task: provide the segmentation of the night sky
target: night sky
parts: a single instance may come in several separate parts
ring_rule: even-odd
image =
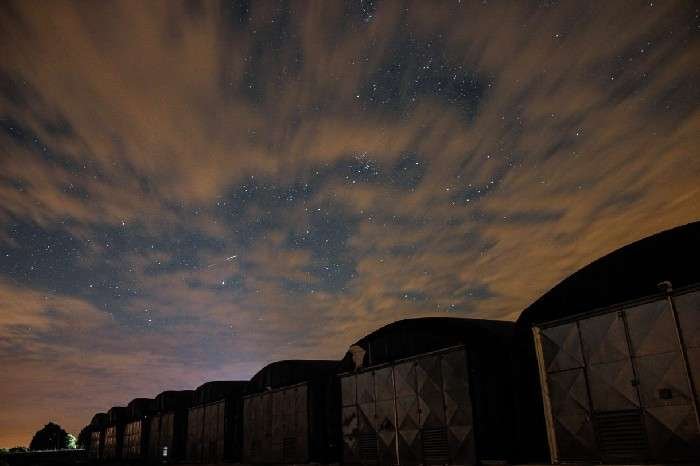
[[[32,434],[51,419],[76,434],[95,412],[167,389],[189,389],[211,379],[247,379],[267,362],[287,358],[341,358],[352,342],[373,329],[400,318],[424,316],[482,317],[513,320],[531,302],[576,269],[623,245],[662,230],[700,219],[700,13],[695,2],[470,2],[444,2],[153,2],[1,2],[0,16],[0,447],[28,444]]]

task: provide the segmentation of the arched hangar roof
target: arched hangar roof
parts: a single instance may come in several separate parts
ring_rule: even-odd
[[[249,385],[249,393],[258,393],[269,389],[273,389],[313,380],[319,377],[327,376],[336,373],[339,361],[331,360],[284,360],[271,363],[263,368],[251,378]]]
[[[669,280],[675,289],[700,282],[700,222],[694,222],[647,237],[623,247],[598,259],[566,278],[524,310],[518,320],[518,324],[526,326],[567,317],[584,312],[661,293],[658,284]]]
[[[360,347],[365,351],[363,366],[371,366],[428,352],[459,345],[464,345],[471,349],[482,349],[505,346],[513,333],[514,323],[505,321],[444,317],[426,317],[400,320],[386,325],[358,340],[351,346]],[[355,366],[350,350],[342,361],[342,372],[354,370]]]

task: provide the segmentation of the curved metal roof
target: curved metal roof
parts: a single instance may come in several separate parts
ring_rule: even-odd
[[[195,392],[194,390],[184,390],[178,391],[172,390],[168,390],[162,392],[155,397],[155,401],[156,409],[161,412],[168,411],[180,408],[186,408],[190,406],[194,400]]]
[[[625,246],[591,263],[562,281],[523,311],[518,320],[518,324],[529,325],[562,318],[591,310],[645,297],[660,293],[658,285],[664,281],[670,281],[675,289],[700,282],[700,222],[694,222],[655,234]]]
[[[254,393],[308,381],[321,377],[335,373],[340,361],[330,360],[283,360],[268,364],[252,377],[249,386],[248,393]]]
[[[101,413],[96,413],[93,417],[90,423],[90,425],[95,427],[100,428],[104,427],[107,423],[109,418],[108,419],[108,414],[103,412],[99,412]]]
[[[469,348],[486,348],[505,344],[512,335],[514,326],[513,322],[479,319],[444,317],[426,317],[400,320],[384,326],[355,342],[351,347],[361,347],[364,351],[363,366],[371,366],[453,346],[463,345]],[[353,357],[349,350],[342,361],[342,371],[349,371],[355,368]]]
[[[209,381],[197,387],[195,395],[195,402],[198,404],[214,402],[231,397],[237,397],[242,395],[248,383],[245,381]]]

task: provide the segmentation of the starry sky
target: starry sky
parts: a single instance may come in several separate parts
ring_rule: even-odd
[[[189,389],[211,379],[246,379],[267,362],[287,358],[340,358],[352,342],[373,329],[402,317],[449,316],[513,320],[532,301],[578,268],[623,245],[662,230],[700,219],[700,18],[695,2],[395,1],[301,2],[1,2],[0,14],[0,447],[28,444],[32,434],[51,419],[76,434],[95,412],[167,389]]]

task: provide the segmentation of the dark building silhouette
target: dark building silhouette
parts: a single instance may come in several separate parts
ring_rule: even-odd
[[[101,456],[102,460],[118,460],[122,458],[123,437],[124,429],[127,418],[127,407],[113,407],[107,412],[108,422],[105,431],[103,452]]]
[[[105,430],[109,420],[107,413],[98,413],[93,416],[90,424],[87,426],[89,434],[89,444],[87,448],[87,458],[94,460],[98,460],[102,458],[104,446],[104,440]]]
[[[136,398],[127,405],[126,420],[124,428],[123,438],[122,457],[127,460],[147,459],[148,453],[150,423],[150,418],[155,412],[155,400],[147,398]]]
[[[255,375],[250,382],[247,396],[243,399],[244,407],[243,422],[244,436],[243,461],[249,463],[328,463],[337,462],[339,454],[339,392],[336,376],[339,361],[317,360],[287,360],[269,364]]]
[[[518,319],[518,345],[524,358],[516,373],[518,383],[521,452],[525,458],[542,460],[549,454],[554,461],[578,460],[614,462],[671,461],[698,461],[700,453],[700,428],[697,387],[700,383],[700,295],[696,287],[700,282],[700,226],[699,222],[665,231],[626,246],[594,262],[567,278],[528,307]],[[537,449],[538,445],[549,445],[549,452]]]
[[[181,461],[185,458],[185,449],[187,441],[187,419],[188,411],[194,401],[195,390],[185,390],[183,391],[164,391],[155,398],[156,412],[150,420],[150,430],[148,455],[151,462],[170,463]]]
[[[452,318],[421,318],[398,321],[381,328],[353,344],[342,363],[345,373],[340,376],[342,391],[342,463],[347,464],[415,465],[422,464],[444,464],[465,465],[488,460],[508,460],[510,453],[513,402],[510,384],[510,342],[513,332],[513,324],[509,322]]]
[[[242,438],[241,423],[241,398],[246,388],[247,382],[239,381],[212,381],[204,384],[197,388],[194,397],[194,404],[189,410],[187,424],[187,439],[186,456],[189,461],[205,463],[236,462],[240,459]]]

